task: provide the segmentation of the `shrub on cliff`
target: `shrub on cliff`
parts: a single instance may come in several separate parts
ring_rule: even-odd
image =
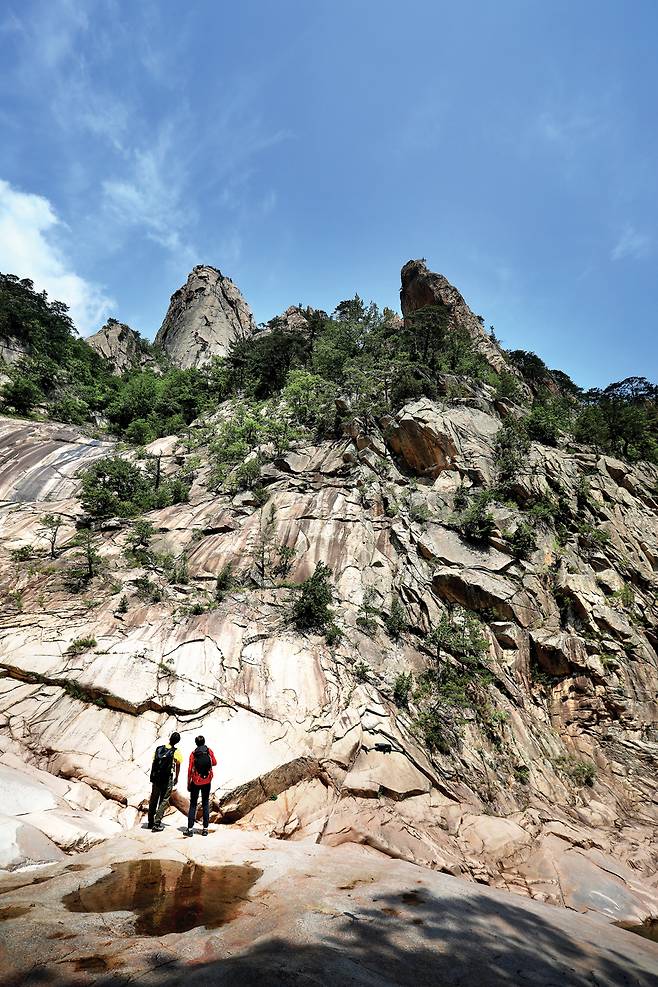
[[[297,597],[292,607],[291,618],[294,625],[300,631],[308,630],[320,633],[328,633],[334,640],[336,628],[333,611],[330,605],[333,598],[333,591],[330,581],[331,571],[323,562],[319,562],[312,575],[297,588]]]
[[[43,399],[43,395],[35,382],[23,374],[17,372],[2,388],[2,400],[5,405],[11,408],[19,415],[28,414],[38,402]]]
[[[118,517],[132,517],[143,512],[181,502],[187,499],[189,485],[178,476],[162,481],[156,481],[146,475],[138,466],[117,456],[99,459],[83,473],[81,500],[83,506],[88,513],[97,518]]]

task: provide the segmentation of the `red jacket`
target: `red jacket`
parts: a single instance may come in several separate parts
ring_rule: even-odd
[[[194,751],[190,755],[188,766],[188,789],[192,783],[193,785],[202,786],[210,783],[213,777],[213,773],[212,769],[207,777],[203,778],[194,770]],[[208,752],[213,766],[216,766],[217,762],[214,753],[209,747]]]

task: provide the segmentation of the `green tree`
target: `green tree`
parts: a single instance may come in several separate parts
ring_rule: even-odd
[[[59,514],[47,513],[41,517],[40,522],[42,526],[38,533],[43,538],[49,543],[50,557],[54,559],[56,556],[56,545],[59,532],[65,520],[63,516]]]
[[[311,630],[323,633],[333,622],[333,612],[330,605],[333,598],[333,590],[330,582],[331,570],[322,562],[318,562],[312,575],[298,587],[298,593],[291,612],[292,621],[298,630]]]
[[[152,500],[148,482],[143,472],[136,465],[116,456],[99,459],[83,473],[81,501],[84,508],[93,516],[101,518],[113,516],[130,517],[151,506]]]
[[[72,544],[80,548],[75,557],[81,562],[82,570],[80,574],[84,581],[88,581],[95,577],[100,570],[102,560],[97,548],[97,539],[93,532],[90,528],[84,528],[75,535]]]
[[[12,408],[19,414],[27,414],[43,399],[43,395],[33,380],[21,373],[17,373],[2,387],[2,397],[4,404]]]

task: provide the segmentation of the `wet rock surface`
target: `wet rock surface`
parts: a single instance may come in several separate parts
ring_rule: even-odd
[[[85,854],[45,869],[36,886],[31,875],[0,879],[0,933],[3,945],[3,971],[6,984],[63,984],[97,982],[120,985],[136,982],[158,985],[201,984],[393,985],[524,984],[550,984],[648,987],[655,982],[658,945],[628,931],[604,925],[601,920],[525,901],[505,892],[486,889],[354,847],[334,851],[310,844],[291,844],[224,828],[190,840],[170,826],[162,834],[135,829]]]

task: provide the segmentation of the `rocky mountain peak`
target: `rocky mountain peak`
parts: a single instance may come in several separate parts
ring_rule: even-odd
[[[466,331],[473,340],[478,350],[495,371],[517,372],[507,362],[499,346],[484,330],[481,320],[472,311],[457,288],[452,285],[444,275],[430,271],[424,259],[409,260],[402,268],[400,297],[402,313],[405,319],[420,309],[429,306],[434,306],[445,311],[448,318],[448,325]]]
[[[113,318],[109,318],[104,326],[96,333],[86,339],[87,344],[99,354],[111,363],[116,374],[121,374],[142,362],[141,336],[135,330]]]
[[[169,307],[155,341],[156,346],[160,346],[175,365],[183,369],[202,366],[214,356],[223,356],[227,354],[230,343],[235,339],[250,335],[257,329],[250,309],[237,286],[217,269],[206,265],[199,265],[194,267],[185,284],[172,295]]]

